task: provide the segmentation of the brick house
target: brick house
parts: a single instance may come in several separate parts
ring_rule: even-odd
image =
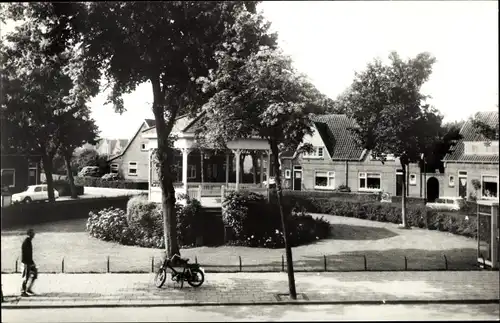
[[[33,155],[28,155],[10,152],[6,153],[2,152],[1,157],[1,182],[2,188],[6,187],[10,193],[17,193],[25,190],[30,185],[40,184],[41,182],[40,176],[41,172],[40,163],[40,157]]]
[[[128,143],[119,155],[113,157],[108,160],[110,165],[110,173],[120,173],[124,179],[139,182],[147,182],[149,173],[149,158],[147,144],[149,140],[143,137],[144,131],[155,128],[155,120],[151,119],[144,119],[140,126],[132,138],[128,142]]]
[[[402,196],[402,176],[401,167],[398,159],[389,156],[383,165],[381,161],[373,159],[370,153],[357,145],[349,128],[354,126],[355,122],[344,115],[332,114],[315,116],[313,120],[313,135],[304,137],[304,142],[314,145],[314,152],[310,154],[283,153],[281,166],[285,188],[299,190],[332,191],[345,184],[354,192],[373,193],[382,191],[388,193],[392,196]],[[414,197],[422,197],[422,175],[418,164],[410,164],[407,175],[407,196]]]
[[[440,183],[443,187],[442,190],[445,196],[461,196],[465,198],[469,198],[475,195],[480,199],[498,199],[499,185],[499,140],[489,141],[473,127],[471,120],[467,120],[460,131],[462,138],[452,147],[450,152],[444,157],[443,161],[445,165],[445,173],[444,180]],[[480,120],[493,127],[499,126],[498,112],[481,112],[477,115]],[[476,192],[472,184],[475,179],[480,182],[481,188]]]

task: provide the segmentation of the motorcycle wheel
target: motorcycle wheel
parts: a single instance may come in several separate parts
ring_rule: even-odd
[[[195,287],[199,287],[203,284],[204,280],[204,273],[199,269],[191,269],[191,273],[188,278],[187,281],[190,286]]]
[[[159,288],[161,288],[165,282],[167,277],[167,274],[164,268],[160,268],[157,273],[156,273],[154,282],[156,287]]]

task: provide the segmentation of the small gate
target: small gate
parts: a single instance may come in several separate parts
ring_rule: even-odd
[[[499,268],[500,250],[499,246],[500,234],[500,225],[498,219],[498,209],[499,203],[495,201],[479,200],[481,201],[477,201],[477,216],[478,248],[477,253],[478,265],[483,268],[490,268],[495,269]]]

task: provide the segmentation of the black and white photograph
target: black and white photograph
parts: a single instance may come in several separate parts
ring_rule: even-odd
[[[1,264],[1,322],[171,322],[292,321],[445,321],[500,320],[499,119],[499,10],[497,1],[386,1],[103,1],[81,2],[5,2],[0,4]]]

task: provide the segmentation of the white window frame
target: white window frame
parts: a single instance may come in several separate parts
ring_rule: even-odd
[[[480,191],[481,195],[481,199],[498,199],[499,197],[499,176],[497,175],[492,175],[484,174],[486,175],[481,175],[481,187]],[[497,197],[488,197],[483,195],[484,185],[484,177],[496,177],[497,187]]]
[[[290,179],[291,177],[291,170],[289,169],[285,169],[284,174],[285,179]]]
[[[448,186],[451,187],[455,187],[455,184],[456,180],[455,175],[449,175],[448,180]]]
[[[310,153],[304,152],[303,154],[303,158],[310,159],[323,159],[325,155],[325,150],[324,146],[315,146],[313,147],[314,151]],[[321,150],[321,154],[319,153]]]
[[[115,163],[111,163],[113,164],[110,164],[110,173],[114,174],[118,174],[119,172],[119,164]],[[117,169],[114,169],[115,168]]]
[[[409,176],[409,185],[414,186],[418,185],[417,184],[417,175],[414,173],[410,173]],[[412,176],[414,176],[414,178],[412,181]]]
[[[327,171],[315,170],[314,175],[314,187],[315,189],[324,190],[330,190],[335,189],[335,172],[333,171]],[[326,173],[327,181],[327,186],[316,186],[316,181],[317,173]],[[333,181],[332,179],[333,177]]]
[[[358,177],[358,187],[359,191],[367,191],[374,192],[381,191],[382,189],[382,173],[378,172],[359,172]],[[378,176],[374,178],[379,178],[380,180],[380,188],[376,189],[370,188],[367,187],[368,175],[368,173],[373,174],[377,174]],[[361,179],[365,179],[365,187],[361,187],[360,182]]]
[[[2,168],[0,172],[0,175],[1,173],[3,177],[3,172],[6,171],[13,171],[13,181],[12,185],[8,185],[8,187],[15,187],[16,179],[16,170],[13,168]],[[2,184],[3,186],[3,183]]]
[[[128,164],[128,176],[138,176],[138,163],[134,161],[130,161]],[[129,172],[132,170],[133,170],[134,168],[136,172],[134,173]]]
[[[141,143],[141,151],[148,151],[148,148],[147,143]],[[143,147],[144,145],[144,149]]]
[[[188,179],[195,179],[196,177],[196,165],[189,165],[188,163]]]

